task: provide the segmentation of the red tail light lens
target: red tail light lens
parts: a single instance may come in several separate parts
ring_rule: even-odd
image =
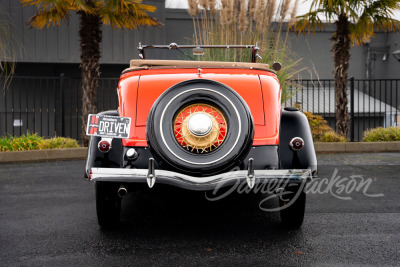
[[[302,149],[304,145],[304,141],[303,139],[299,137],[294,137],[296,138],[291,139],[290,144],[289,142],[290,147],[293,151],[297,151]]]
[[[111,145],[112,139],[104,139],[100,140],[98,144],[98,148],[102,153],[106,153],[110,151],[112,147]]]

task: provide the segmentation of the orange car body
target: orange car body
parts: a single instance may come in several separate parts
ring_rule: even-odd
[[[213,80],[224,84],[235,90],[245,101],[249,107],[253,116],[255,133],[253,141],[253,146],[271,145],[279,145],[279,134],[281,110],[281,89],[279,81],[275,73],[271,71],[245,69],[230,69],[216,68],[202,69],[200,74],[198,68],[181,68],[183,69],[132,70],[122,75],[118,86],[119,106],[119,112],[121,117],[131,117],[131,127],[129,139],[125,139],[121,142],[123,146],[147,147],[146,132],[146,123],[149,112],[153,104],[160,95],[166,90],[177,83],[188,80],[199,79]]]

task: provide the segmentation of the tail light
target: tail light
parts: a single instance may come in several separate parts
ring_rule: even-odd
[[[112,147],[112,138],[103,138],[99,141],[98,145],[98,149],[103,153],[106,153],[110,151]]]
[[[303,139],[299,137],[294,137],[296,138],[292,138],[289,144],[291,149],[294,151],[297,151],[302,149],[304,145],[304,141]]]

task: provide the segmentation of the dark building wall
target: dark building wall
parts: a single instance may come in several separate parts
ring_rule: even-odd
[[[73,73],[73,75],[79,75],[80,71],[78,65],[80,61],[78,32],[79,20],[77,15],[72,15],[68,25],[64,23],[60,26],[41,30],[27,28],[26,22],[35,12],[34,7],[23,7],[18,0],[0,0],[0,3],[10,15],[12,23],[15,27],[15,33],[23,46],[23,52],[18,58],[19,66],[17,70],[17,75],[27,75],[31,73],[41,73],[46,76],[57,76],[61,72]],[[138,58],[137,49],[138,43],[149,44],[168,44],[172,42],[180,44],[188,44],[193,36],[193,22],[186,10],[178,9],[165,9],[165,0],[150,0],[145,3],[157,6],[157,11],[151,14],[160,20],[165,25],[160,28],[152,28],[148,27],[135,30],[112,30],[110,26],[103,26],[102,56],[101,60],[103,77],[112,77],[128,66],[129,62],[132,58]],[[349,75],[359,79],[368,78],[383,79],[393,79],[400,78],[400,63],[391,55],[394,51],[400,49],[400,33],[377,33],[368,45],[352,47]],[[315,78],[328,79],[333,78],[333,64],[330,39],[334,31],[334,25],[326,25],[325,30],[303,35],[290,34],[290,47],[296,54],[298,58],[303,58],[299,66],[307,69],[301,73],[302,79]],[[367,77],[367,69],[369,69],[369,76]],[[34,71],[31,66],[36,66]],[[35,65],[39,63],[47,63],[45,64]]]
[[[57,27],[51,27],[40,30],[29,28],[26,23],[35,13],[35,8],[29,6],[23,7],[19,0],[0,0],[0,4],[9,15],[12,24],[15,28],[14,32],[23,47],[23,51],[18,57],[18,62],[65,63],[80,63],[79,39],[78,35],[79,25],[79,20],[78,15],[74,14],[70,17],[68,24],[64,23]],[[103,25],[103,40],[101,46],[102,53],[101,64],[126,64],[131,59],[137,56],[136,48],[139,42],[157,43],[164,41],[164,27],[156,28],[147,27],[134,30],[114,30],[109,26]],[[144,2],[157,7],[157,11],[149,14],[157,18],[165,24],[164,14],[165,12],[165,0],[153,0]]]
[[[395,33],[385,34],[380,34],[385,36],[385,38],[378,46],[379,50],[382,50],[382,46],[385,50],[385,54],[388,50],[387,56],[387,60],[383,63],[381,63],[383,59],[382,51],[378,53],[377,59],[378,63],[376,67],[377,77],[383,77],[387,79],[400,79],[400,62],[394,58],[393,54],[396,50],[400,50],[400,32]],[[374,37],[373,43],[377,43]]]
[[[81,73],[80,67],[78,63],[33,63],[19,62],[16,67],[16,76],[23,76],[46,77],[58,77],[62,74],[68,77],[80,77]],[[123,70],[129,67],[128,63],[123,64],[101,64],[100,68],[101,78],[118,78]]]
[[[315,33],[307,34],[291,34],[290,43],[290,49],[301,59],[300,66],[306,68],[306,70],[302,71],[302,77],[306,79],[313,78],[329,79],[333,78],[334,63],[332,58],[331,47],[331,43],[330,39],[334,33],[334,29],[328,26],[325,31],[319,31]],[[355,47],[351,49],[351,60],[349,72],[349,76],[353,76],[359,78],[364,78],[365,72],[363,49],[362,47]]]
[[[379,32],[372,38],[370,43],[362,46],[351,46],[351,54],[349,72],[349,77],[353,76],[358,79],[400,79],[400,63],[394,58],[392,54],[396,49],[400,49],[400,33],[387,33]],[[303,79],[318,77],[322,79],[329,79],[333,78],[333,74],[334,64],[332,58],[331,47],[331,43],[330,39],[334,32],[334,26],[326,25],[325,30],[314,33],[302,35],[291,34],[290,42],[290,46],[297,56],[302,59],[301,64],[308,69],[302,72]],[[367,72],[369,64],[369,77],[367,77]]]

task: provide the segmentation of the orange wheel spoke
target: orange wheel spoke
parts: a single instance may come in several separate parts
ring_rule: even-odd
[[[225,139],[227,132],[227,122],[222,112],[218,109],[208,104],[199,103],[197,104],[190,105],[181,109],[175,119],[174,124],[174,134],[177,141],[183,148],[193,153],[201,154],[210,152],[218,149]],[[213,126],[210,132],[204,136],[198,136],[189,131],[188,122],[191,116],[196,113],[204,113],[209,115],[213,122]]]

